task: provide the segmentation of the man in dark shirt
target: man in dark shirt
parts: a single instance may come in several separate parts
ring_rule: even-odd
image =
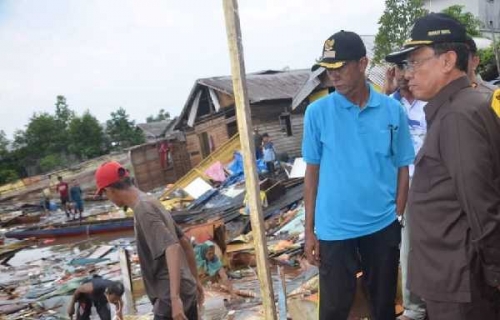
[[[193,249],[189,240],[175,224],[170,214],[158,200],[142,192],[133,185],[127,171],[119,163],[112,161],[103,164],[96,172],[95,176],[99,194],[104,192],[110,201],[121,207],[127,206],[133,209],[135,221],[135,231],[138,253],[142,275],[146,291],[154,307],[155,320],[180,320],[184,319],[198,320],[197,300],[202,304],[203,296],[203,289],[198,279],[196,262]]]
[[[75,303],[78,303],[77,317],[76,320],[90,320],[91,310],[93,304],[101,320],[111,320],[111,314],[109,304],[110,303],[115,305],[116,309],[117,318],[122,320],[122,309],[123,303],[121,298],[124,292],[124,287],[122,283],[105,279],[96,275],[91,279],[82,283],[80,287],[76,289],[68,308],[68,314],[71,320],[75,312]]]
[[[429,319],[453,320],[500,319],[500,179],[500,91],[495,92],[493,98],[486,92],[472,88],[466,74],[469,55],[465,28],[457,21],[443,14],[430,14],[417,20],[411,32],[411,38],[405,45],[406,49],[398,53],[406,56],[406,75],[411,90],[415,97],[428,102],[425,111],[428,129],[425,141],[415,160],[415,171],[408,202],[412,229],[410,235],[409,271],[408,288],[425,299]]]

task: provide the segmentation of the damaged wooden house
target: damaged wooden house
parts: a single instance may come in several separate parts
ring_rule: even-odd
[[[260,134],[267,132],[271,137],[279,154],[294,157],[300,156],[303,127],[303,114],[291,114],[291,104],[294,97],[310,76],[310,70],[269,71],[247,74],[247,86],[253,126],[258,130]],[[211,153],[238,132],[235,111],[235,106],[231,76],[197,79],[174,128],[185,133],[188,153],[193,168]]]
[[[174,130],[175,119],[141,124],[136,125],[145,133],[147,141],[145,144],[135,146],[129,149],[129,155],[136,183],[141,190],[147,191],[174,183],[186,174],[191,169],[191,165],[186,145],[184,133]]]

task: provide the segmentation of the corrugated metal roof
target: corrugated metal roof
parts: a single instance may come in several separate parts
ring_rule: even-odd
[[[289,70],[284,71],[268,70],[255,73],[250,73],[246,75],[248,98],[250,103],[255,103],[272,100],[292,99],[295,95],[309,78],[310,71],[306,69],[301,70]],[[193,102],[196,95],[203,86],[214,89],[215,90],[233,96],[233,86],[231,76],[223,76],[199,79],[197,79],[187,99],[184,107],[175,125],[175,129],[180,129],[189,112],[192,107]]]
[[[138,127],[145,132],[144,133],[149,137],[152,138],[162,137],[160,136],[164,135],[165,131],[173,121],[171,120],[166,120],[162,121],[158,121],[149,123],[143,123],[137,124],[137,128]]]
[[[250,103],[254,103],[269,100],[292,99],[309,77],[310,71],[304,70],[276,71],[267,71],[251,74],[247,74],[246,79],[247,84],[248,96]],[[196,80],[198,84],[206,86],[233,96],[233,86],[231,76],[225,76],[223,77],[216,77]]]
[[[366,75],[369,80],[373,83],[382,88],[385,78],[386,70],[388,69],[389,65],[385,63],[374,65],[370,64],[366,71]],[[361,37],[364,43],[367,50],[367,56],[370,60],[374,57],[375,39],[375,35],[363,35]]]

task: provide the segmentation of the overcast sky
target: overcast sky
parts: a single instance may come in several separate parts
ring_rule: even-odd
[[[0,0],[0,128],[10,136],[17,129],[24,129],[34,112],[53,111],[57,95],[64,95],[72,109],[79,114],[88,109],[101,121],[107,120],[111,112],[121,106],[138,122],[144,122],[146,117],[164,108],[173,115],[179,114],[196,79],[230,74],[227,40],[221,0]],[[323,42],[330,35],[342,29],[355,31],[361,34],[376,34],[377,21],[384,9],[384,0],[239,0],[240,12],[247,73],[267,69],[308,68],[320,54]]]

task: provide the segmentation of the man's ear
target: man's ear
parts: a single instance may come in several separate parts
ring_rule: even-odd
[[[369,61],[367,57],[362,57],[359,61],[360,72],[361,70],[364,73],[368,65]]]
[[[447,51],[441,55],[442,63],[443,63],[442,66],[445,72],[448,73],[452,71],[455,67],[457,62],[458,57],[455,51]]]

